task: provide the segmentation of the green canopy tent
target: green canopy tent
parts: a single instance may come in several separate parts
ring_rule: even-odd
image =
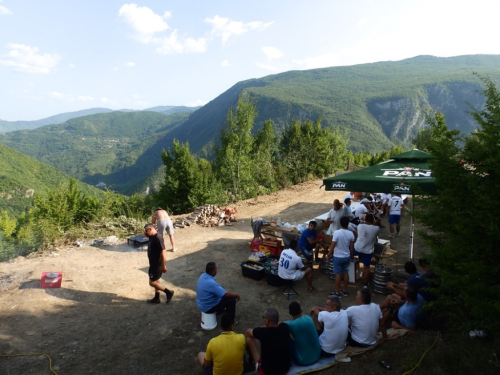
[[[428,163],[429,159],[433,158],[431,154],[415,149],[410,151],[394,156],[389,160],[360,170],[324,179],[323,182],[326,191],[354,191],[396,193],[416,195],[434,195],[438,191]],[[410,231],[410,258],[413,259],[413,219],[412,217]]]

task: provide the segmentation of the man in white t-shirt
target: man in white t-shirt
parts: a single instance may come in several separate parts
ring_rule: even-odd
[[[389,215],[389,211],[388,207],[389,199],[391,198],[391,194],[389,193],[382,193],[381,196],[380,203],[383,211],[382,216],[387,215],[387,216]]]
[[[355,217],[359,219],[360,221],[365,219],[365,215],[370,212],[369,207],[371,202],[367,199],[365,198],[360,202],[361,204],[356,208],[355,213]]]
[[[312,268],[309,268],[303,264],[301,258],[297,255],[296,250],[298,246],[297,240],[292,240],[290,243],[290,248],[283,250],[280,256],[279,262],[278,273],[279,277],[286,280],[299,280],[305,277],[306,278],[308,291],[311,292],[316,289],[312,286]]]
[[[311,308],[310,313],[315,323],[317,330],[322,333],[319,337],[319,341],[321,346],[321,356],[330,357],[343,350],[346,343],[348,332],[348,317],[346,311],[341,309],[341,303],[339,298],[328,296],[325,307],[315,307]]]
[[[348,194],[347,192],[343,198],[343,202],[346,202],[344,201],[348,198],[352,200],[354,197],[354,192],[348,192]]]
[[[393,238],[400,235],[400,226],[401,214],[403,207],[403,200],[400,195],[401,194],[397,193],[389,199],[389,219],[388,221],[390,225],[390,233],[389,238]],[[394,226],[396,226],[396,231],[398,232],[394,236]]]
[[[346,310],[350,323],[349,331],[347,341],[351,346],[358,347],[366,347],[374,345],[377,340],[377,334],[379,330],[381,330],[383,337],[387,338],[386,328],[383,325],[382,314],[380,307],[376,304],[371,302],[371,294],[368,288],[359,289],[356,295],[356,299],[359,305],[349,307]]]
[[[348,289],[349,277],[348,272],[350,263],[353,258],[354,245],[355,237],[354,233],[348,230],[349,220],[347,217],[342,217],[340,220],[341,229],[335,231],[333,234],[332,242],[329,248],[328,257],[333,260],[333,265],[335,276],[335,291],[330,295],[338,297],[348,296]],[[343,274],[344,284],[344,289],[340,290],[341,278],[342,273]]]
[[[374,252],[374,248],[380,228],[374,225],[374,216],[370,213],[365,216],[365,224],[358,225],[357,230],[357,238],[354,244],[354,255],[359,257],[360,260],[363,265],[363,278],[365,286],[367,286],[370,278],[370,264]]]
[[[326,223],[326,227],[328,227],[326,234],[331,235],[333,235],[334,231],[340,229],[340,218],[346,216],[345,210],[343,209],[341,204],[339,200],[335,199],[333,202],[333,208],[329,211]]]

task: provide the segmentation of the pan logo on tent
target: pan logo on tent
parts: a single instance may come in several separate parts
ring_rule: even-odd
[[[411,177],[424,178],[428,178],[432,177],[431,174],[431,170],[427,169],[423,169],[411,167],[402,167],[404,168],[390,169],[384,169],[383,177]]]
[[[340,181],[336,181],[338,182],[333,182],[331,188],[334,189],[346,189],[347,183]]]
[[[397,185],[393,185],[393,192],[398,192],[411,193],[411,186],[403,183]]]

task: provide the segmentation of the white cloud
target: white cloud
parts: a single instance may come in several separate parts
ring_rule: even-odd
[[[94,101],[95,99],[94,97],[90,96],[79,96],[78,95],[77,100],[82,101]]]
[[[223,62],[222,60],[221,67],[223,67],[223,68],[231,66],[230,62],[228,60],[224,60]]]
[[[9,10],[9,9],[4,6],[0,5],[0,15],[12,15],[13,13],[13,12]]]
[[[65,99],[65,95],[63,93],[55,92],[56,91],[48,93],[49,96],[53,98],[60,99],[60,100]]]
[[[267,70],[275,72],[279,70],[277,67],[271,65],[265,64],[258,62],[257,61],[256,65],[261,68]]]
[[[212,24],[212,35],[221,38],[224,45],[232,35],[240,35],[245,33],[251,30],[263,30],[272,25],[273,21],[265,23],[260,21],[245,23],[238,21],[233,21],[228,18],[216,15],[212,18],[205,18],[205,22]]]
[[[72,63],[70,63],[69,66],[71,68],[75,68],[75,65]]]
[[[192,102],[186,103],[185,102],[184,106],[191,107],[203,106],[204,105],[208,103],[208,101],[204,100],[198,99]]]
[[[365,24],[369,21],[370,18],[369,17],[365,17],[361,19],[356,23],[356,26],[361,26]]]
[[[133,62],[127,62],[125,65],[130,68],[132,68],[136,66],[137,65]]]
[[[311,69],[327,67],[345,65],[345,64],[339,55],[340,54],[328,53],[326,54],[304,58],[302,59],[292,59],[293,64],[294,64],[302,69]]]
[[[160,54],[183,53],[189,52],[194,53],[201,53],[206,51],[206,47],[207,41],[204,37],[196,40],[192,38],[188,38],[184,40],[179,40],[178,35],[178,31],[174,30],[170,35],[161,39],[160,46],[156,49]]]
[[[171,12],[165,12],[162,16],[155,13],[149,8],[145,7],[139,7],[134,3],[122,5],[118,13],[133,27],[136,32],[133,38],[145,44],[152,44],[157,45],[156,51],[161,54],[184,53],[202,53],[206,51],[207,39],[202,37],[197,39],[190,37],[179,37],[178,29],[174,29],[169,35],[161,37],[155,34],[171,29],[169,25],[163,20],[171,17]]]
[[[268,46],[266,46],[261,48],[262,52],[267,55],[266,56],[268,60],[278,59],[284,56],[284,54],[278,49],[274,47]]]
[[[102,97],[101,99],[100,97],[100,101],[103,103],[107,103],[111,102],[108,98],[104,97]]]
[[[154,34],[163,31],[167,30],[171,27],[163,20],[172,16],[168,11],[162,16],[155,14],[149,7],[140,7],[133,3],[129,4],[126,4],[121,7],[119,11],[119,16],[123,17],[127,23],[131,25],[137,33],[135,37],[137,39],[144,43],[150,42]]]
[[[58,54],[39,53],[39,49],[36,47],[32,47],[21,44],[10,43],[6,46],[11,49],[8,54],[0,56],[0,65],[9,66],[13,67],[17,71],[45,74],[50,72],[58,63],[61,58]]]

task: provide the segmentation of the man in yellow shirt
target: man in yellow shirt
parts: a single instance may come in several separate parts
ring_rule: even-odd
[[[246,346],[246,340],[244,334],[238,334],[234,332],[235,326],[235,319],[233,314],[225,313],[221,319],[222,333],[209,341],[206,352],[199,352],[197,358],[199,363],[205,370],[208,375],[242,375],[244,367],[244,357]]]

